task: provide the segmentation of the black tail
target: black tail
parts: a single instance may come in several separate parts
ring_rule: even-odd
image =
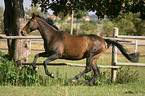
[[[132,62],[138,62],[139,58],[139,53],[135,53],[129,54],[127,52],[125,48],[124,50],[124,47],[120,44],[114,41],[108,39],[104,39],[107,44],[108,48],[111,44],[116,46],[127,59]]]

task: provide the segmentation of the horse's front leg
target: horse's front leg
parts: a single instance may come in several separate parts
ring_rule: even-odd
[[[48,54],[45,52],[41,53],[39,53],[35,55],[32,65],[34,70],[37,71],[38,69],[36,66],[36,62],[39,57],[48,57]]]
[[[54,75],[48,71],[47,67],[47,63],[54,60],[58,59],[60,56],[59,54],[54,54],[50,56],[43,62],[45,63],[43,63],[46,75],[51,76],[49,77],[54,78]]]

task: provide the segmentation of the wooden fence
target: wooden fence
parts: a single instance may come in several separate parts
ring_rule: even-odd
[[[111,76],[112,82],[114,82],[116,78],[116,73],[118,68],[122,68],[121,67],[116,65],[128,65],[132,66],[130,65],[139,66],[145,66],[145,64],[143,63],[131,63],[117,62],[117,48],[114,46],[112,46],[112,62],[111,66],[107,66],[97,65],[98,67],[103,68],[111,68]],[[114,36],[113,38],[107,37],[102,37],[105,38],[110,39],[114,41],[129,42],[133,41],[131,39],[131,38],[134,39],[139,39],[137,38],[141,39],[145,39],[145,36],[126,36],[118,35],[118,28],[114,28],[114,33],[113,37]],[[30,47],[31,45],[31,39],[41,39],[42,41],[42,37],[40,36],[0,36],[0,39],[30,39]],[[78,66],[86,66],[83,64],[79,64],[63,63],[48,63],[48,65],[58,66],[61,65]],[[23,65],[31,65],[31,63],[23,63]],[[42,65],[42,63],[36,63],[36,65]]]
[[[130,62],[130,63],[121,62],[117,62],[117,48],[118,47],[114,46],[112,48],[112,66],[122,65],[121,66],[123,65],[128,66],[145,66],[145,63],[134,63]],[[119,31],[118,33],[118,28],[115,27],[114,30],[114,35],[113,33],[114,38],[119,38],[132,39],[140,39],[145,40],[145,36],[128,36],[118,35]],[[116,69],[112,68],[111,75],[113,81],[115,81],[116,75]],[[137,52],[137,42],[136,40],[135,48],[135,52]]]
[[[117,48],[116,47],[113,49],[115,53],[114,52],[115,58],[115,60],[114,60],[117,66],[118,65],[127,65],[140,66],[145,66],[145,63],[127,63],[121,62],[117,62]],[[145,40],[145,36],[128,36],[118,35],[118,28],[113,28],[115,29],[114,33],[114,37],[117,38],[126,38],[133,39],[141,39]],[[138,45],[137,40],[136,41],[135,48],[135,52],[137,52],[137,47]]]

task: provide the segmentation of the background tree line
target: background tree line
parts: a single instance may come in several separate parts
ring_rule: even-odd
[[[140,14],[136,13],[137,14],[134,14],[130,12],[128,13],[123,14],[125,15],[120,15],[116,18],[111,21],[110,19],[97,19],[91,18],[90,21],[83,21],[79,20],[79,34],[97,34],[101,36],[112,36],[113,32],[113,27],[118,27],[119,29],[119,34],[124,35],[136,35],[141,36],[145,35],[145,21],[141,19],[140,18]],[[70,30],[64,27],[67,25],[65,25],[61,28],[65,28],[67,32],[70,32]],[[76,34],[76,29],[74,26],[74,34]],[[67,24],[69,24],[68,22]],[[69,26],[68,28],[70,28]]]

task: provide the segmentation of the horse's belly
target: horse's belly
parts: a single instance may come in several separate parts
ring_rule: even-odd
[[[73,60],[77,60],[85,58],[84,55],[85,54],[80,53],[82,54],[76,54],[78,53],[75,54],[71,53],[73,54],[69,53],[67,54],[63,54],[62,57],[64,59]]]
[[[81,56],[75,56],[77,57],[71,56],[62,56],[62,59],[71,60],[79,60],[85,58],[83,56],[79,57]]]
[[[80,51],[74,50],[76,51],[72,50],[74,51],[70,50],[72,51],[67,51],[63,52],[62,57],[63,59],[74,60],[79,60],[85,58],[86,58],[87,53],[84,49],[84,51]]]

